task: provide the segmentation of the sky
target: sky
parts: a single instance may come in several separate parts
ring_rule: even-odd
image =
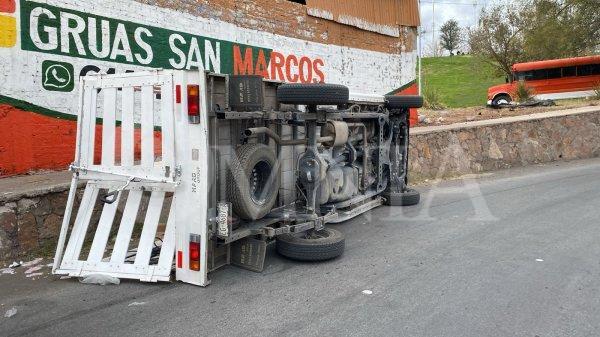
[[[443,23],[451,19],[457,20],[461,27],[471,27],[476,25],[480,11],[487,5],[502,0],[420,0],[422,29],[424,30],[423,39],[423,50],[425,54],[431,54],[433,36],[432,32],[435,23],[435,39],[439,41],[439,29]],[[434,13],[434,6],[435,8],[435,16]]]

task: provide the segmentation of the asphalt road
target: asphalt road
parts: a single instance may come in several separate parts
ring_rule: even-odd
[[[325,263],[314,264],[286,261],[270,249],[265,272],[259,274],[228,266],[212,275],[212,286],[200,288],[177,283],[155,285],[125,282],[118,286],[97,286],[49,277],[33,281],[20,275],[0,275],[0,335],[5,336],[428,336],[600,336],[600,159],[506,171],[472,179],[444,182],[438,185],[422,187],[424,201],[420,206],[405,208],[381,208],[345,224],[335,226],[347,235],[347,250],[342,258]],[[12,307],[19,309],[15,316],[4,319],[2,313]],[[130,307],[133,301],[144,304]]]

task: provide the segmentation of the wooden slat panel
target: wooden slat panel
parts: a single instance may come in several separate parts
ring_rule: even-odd
[[[173,84],[172,77],[161,87],[161,110],[162,142],[162,158],[164,165],[169,165],[170,167],[171,174],[173,173],[174,157],[175,159],[174,150],[174,145],[175,141],[174,134],[174,109]]]
[[[115,133],[116,111],[117,88],[107,88],[102,91],[104,100],[103,101],[103,116],[102,150],[101,165],[106,166],[114,166],[115,160]]]
[[[143,192],[141,191],[131,191],[130,189],[117,236],[115,241],[115,245],[111,257],[111,262],[116,263],[124,263],[127,253],[132,234],[139,208]]]
[[[89,130],[90,118],[91,110],[90,106],[92,103],[92,90],[86,88],[83,93],[83,104],[79,117],[79,127],[77,131],[78,135],[81,139],[77,139],[77,145],[79,153],[79,164],[87,166],[90,162],[89,157],[90,157],[89,150],[88,141],[90,137]],[[82,86],[86,83],[82,82]]]
[[[135,104],[134,87],[125,87],[122,92],[122,113],[121,136],[121,166],[134,166],[134,122]]]
[[[157,267],[160,270],[170,270],[172,265],[175,251],[176,232],[175,217],[175,197],[174,195],[171,205],[166,226],[166,228],[162,244],[161,251]]]
[[[92,166],[94,162],[96,118],[97,96],[97,90],[90,88],[86,88],[84,108],[82,119],[82,141],[81,145],[82,155],[82,165],[87,166]]]
[[[141,140],[142,146],[141,150],[142,154],[141,159],[142,166],[147,167],[153,167],[154,163],[154,99],[153,86],[143,86],[141,90]]]
[[[96,231],[94,237],[88,258],[88,262],[100,262],[103,258],[106,247],[115,216],[119,203],[120,197],[122,193],[119,193],[115,202],[111,204],[104,204],[104,205]]]
[[[69,241],[66,248],[63,260],[63,262],[70,262],[78,260],[80,254],[90,221],[96,199],[98,195],[98,190],[95,186],[88,184],[85,189],[76,219],[73,228],[69,237]]]
[[[137,265],[148,265],[151,256],[151,252],[154,245],[154,242],[165,194],[164,192],[152,192],[148,206],[146,216],[145,218],[134,264]]]

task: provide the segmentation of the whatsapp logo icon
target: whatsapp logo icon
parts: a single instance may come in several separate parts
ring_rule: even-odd
[[[42,64],[42,85],[44,89],[49,91],[70,92],[74,90],[74,69],[73,65],[69,63],[46,60]]]

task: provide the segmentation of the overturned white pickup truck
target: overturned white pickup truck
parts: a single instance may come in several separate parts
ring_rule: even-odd
[[[422,98],[417,96],[357,97],[352,100],[346,87],[332,84],[285,84],[267,81],[255,76],[228,76],[195,71],[157,71],[115,75],[92,75],[81,79],[76,157],[72,166],[73,178],[53,268],[53,273],[78,277],[95,274],[153,282],[169,281],[174,267],[177,280],[203,286],[209,285],[209,273],[230,263],[255,271],[262,271],[267,244],[275,240],[278,253],[291,259],[315,261],[331,259],[342,255],[345,245],[344,235],[326,225],[345,221],[384,204],[395,206],[412,205],[419,203],[419,193],[406,187],[409,136],[408,109],[422,106]],[[76,216],[72,215],[82,181],[85,185]]]

